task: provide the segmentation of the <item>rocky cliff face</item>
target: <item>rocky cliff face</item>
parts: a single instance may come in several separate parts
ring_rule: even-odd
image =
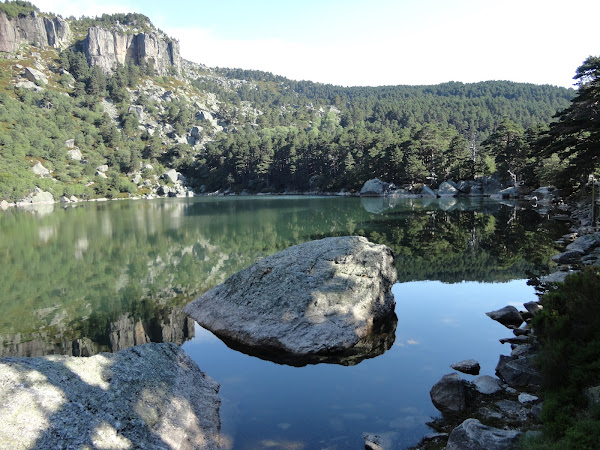
[[[11,19],[5,13],[0,11],[0,52],[16,52],[21,44],[27,44],[42,47],[48,46],[58,48],[65,47],[69,42],[71,38],[71,31],[67,22],[61,18],[57,17],[51,18],[42,16],[34,12],[28,15]]]
[[[170,39],[161,33],[155,32],[132,34],[128,33],[124,30],[115,29],[109,30],[98,27],[91,27],[83,43],[83,50],[88,60],[89,64],[101,67],[107,73],[111,71],[116,63],[125,64],[129,62],[139,65],[146,63],[153,64],[156,72],[161,75],[174,74],[181,75],[181,60],[178,41]]]

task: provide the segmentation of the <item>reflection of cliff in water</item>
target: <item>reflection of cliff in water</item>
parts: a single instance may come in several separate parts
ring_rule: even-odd
[[[100,352],[115,352],[126,348],[151,342],[161,343],[170,342],[181,344],[194,337],[194,321],[186,316],[180,308],[156,310],[156,317],[144,318],[135,318],[129,313],[125,313],[113,322],[96,318],[93,331],[88,324],[82,324],[81,330],[75,329],[67,330],[67,334],[74,337],[67,337],[61,333],[56,334],[55,329],[25,335],[20,333],[10,336],[0,336],[0,357],[16,356],[21,357],[30,357],[57,354],[75,356],[91,356]],[[86,331],[91,334],[86,335]]]

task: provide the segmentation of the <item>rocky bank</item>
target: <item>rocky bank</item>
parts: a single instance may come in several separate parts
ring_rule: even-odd
[[[88,358],[57,356],[29,358],[0,358],[0,408],[3,412],[0,422],[0,447],[8,449],[45,448],[131,448],[220,449],[219,385],[200,370],[194,362],[175,344],[146,344],[111,354],[104,353]]]

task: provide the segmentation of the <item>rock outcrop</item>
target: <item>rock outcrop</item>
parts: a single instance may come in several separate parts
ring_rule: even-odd
[[[222,284],[210,290],[185,307],[184,311],[231,347],[268,360],[298,366],[321,362],[355,364],[363,359],[381,354],[392,345],[397,321],[394,311],[395,303],[391,288],[397,277],[391,250],[387,246],[373,244],[362,237],[347,236],[328,238],[297,245],[264,259],[230,277]]]
[[[29,358],[0,358],[0,393],[3,415],[0,425],[0,440],[5,448],[128,448],[216,449],[220,447],[219,385],[200,370],[181,348],[174,344],[148,344],[113,354],[101,354],[87,358],[56,356]]]
[[[159,32],[152,32],[133,34],[117,29],[107,29],[99,27],[90,27],[83,43],[83,49],[90,65],[98,66],[105,72],[109,74],[117,63],[124,64],[131,62],[137,65],[152,64],[157,74],[162,75],[172,74],[181,75],[181,58],[179,48],[179,42],[171,39]]]
[[[27,15],[10,18],[2,11],[0,11],[0,52],[16,52],[21,44],[25,44],[34,45],[40,47],[48,47],[61,48],[66,46],[69,42],[72,36],[70,28],[67,22],[61,18],[57,17],[52,18],[40,15],[36,12],[32,12]]]

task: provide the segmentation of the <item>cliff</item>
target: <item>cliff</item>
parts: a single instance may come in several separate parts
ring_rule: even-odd
[[[125,64],[131,62],[138,65],[151,64],[159,75],[181,75],[181,60],[178,41],[170,39],[165,35],[156,31],[133,34],[127,32],[126,28],[118,28],[108,29],[97,27],[90,27],[87,35],[83,42],[83,50],[91,66],[99,66],[108,74],[116,63]]]
[[[40,47],[53,47],[58,48],[65,47],[70,41],[72,34],[68,23],[61,18],[57,17],[52,18],[43,16],[34,11],[27,15],[20,15],[14,18],[9,18],[4,11],[0,11],[0,52],[16,52],[21,44],[25,44],[34,45]]]

